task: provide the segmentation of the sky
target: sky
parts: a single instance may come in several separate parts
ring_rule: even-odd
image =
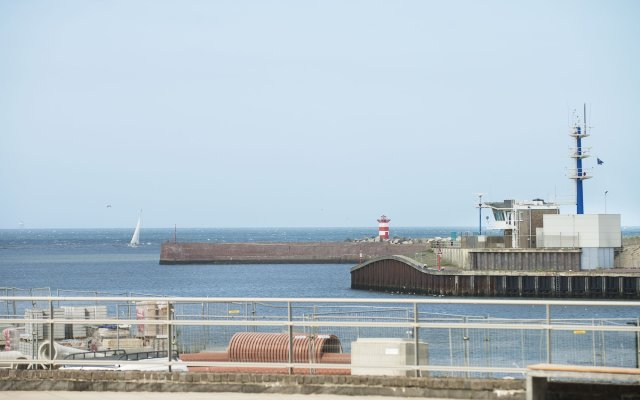
[[[583,141],[593,156],[584,161],[595,177],[585,181],[585,213],[602,213],[620,213],[623,226],[640,226],[640,72],[640,1],[356,1],[352,0],[106,1],[0,1],[0,228],[133,228],[142,208],[144,227],[373,227],[381,213],[390,217],[392,226],[474,226],[477,221],[477,192],[487,201],[540,198],[565,202],[563,212],[574,213],[575,184],[568,178],[571,113],[586,106],[591,135]],[[597,167],[596,156],[605,162]]]

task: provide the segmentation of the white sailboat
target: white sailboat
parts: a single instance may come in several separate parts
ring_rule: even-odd
[[[139,216],[133,235],[130,242],[129,246],[133,247],[137,247],[140,243],[139,238],[140,240],[140,233],[142,221],[141,214],[142,214],[142,210],[141,209]]]

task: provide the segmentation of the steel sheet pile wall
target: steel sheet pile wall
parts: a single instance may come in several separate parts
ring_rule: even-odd
[[[545,272],[517,272],[507,273],[502,271],[493,273],[481,272],[440,272],[425,268],[409,259],[398,257],[383,258],[358,265],[351,270],[351,288],[368,290],[435,295],[460,296],[525,297],[617,298],[634,299],[640,298],[640,277],[633,274],[603,272],[598,274],[561,272],[557,273]]]

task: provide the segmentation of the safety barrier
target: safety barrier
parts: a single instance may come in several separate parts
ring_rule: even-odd
[[[587,301],[430,298],[393,299],[273,298],[218,298],[2,296],[0,302],[11,303],[14,314],[1,316],[0,325],[8,326],[11,350],[20,352],[27,357],[3,358],[0,366],[10,367],[79,369],[84,368],[163,370],[232,369],[236,371],[275,371],[288,373],[325,374],[331,371],[379,370],[382,375],[396,373],[417,376],[510,377],[523,378],[528,364],[558,363],[629,368],[638,368],[640,301]],[[380,351],[355,358],[350,352],[355,342],[373,339],[380,343]],[[108,357],[99,354],[111,351],[124,352],[128,356]],[[152,359],[144,354],[164,355]],[[50,345],[53,336],[53,352]]]

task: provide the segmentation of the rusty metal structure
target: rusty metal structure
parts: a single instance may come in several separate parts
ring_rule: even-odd
[[[368,261],[351,268],[351,289],[357,289],[430,295],[465,296],[568,298],[640,299],[640,277],[637,273],[605,271],[591,272],[481,271],[437,271],[404,256],[390,256]]]
[[[342,348],[339,339],[334,335],[324,335],[294,334],[292,343],[289,343],[289,334],[251,332],[239,332],[234,335],[229,343],[228,352],[230,361],[245,362],[288,362],[290,344],[293,351],[292,356],[294,362],[319,362],[325,353],[342,353]]]
[[[351,364],[351,355],[342,351],[342,346],[339,339],[336,335],[315,335],[303,333],[296,333],[291,337],[287,334],[256,332],[237,332],[231,339],[225,352],[203,352],[180,355],[183,361],[250,363],[287,363],[285,362],[320,364]],[[188,371],[213,372],[237,372],[286,373],[288,368],[276,367],[239,367],[215,366],[204,367],[190,366]],[[348,375],[351,371],[347,368],[334,368],[325,370],[322,374],[331,374]],[[319,373],[315,369],[301,368],[296,368],[294,372],[300,374]],[[289,356],[291,350],[291,360]]]

